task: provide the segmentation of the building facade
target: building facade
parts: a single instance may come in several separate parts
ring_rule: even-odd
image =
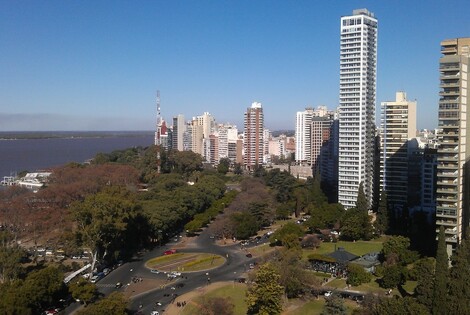
[[[314,113],[312,108],[307,108],[303,111],[296,112],[295,143],[296,147],[295,152],[295,159],[297,163],[301,163],[306,162],[310,160],[311,149],[310,145],[311,145],[310,139],[311,141],[311,123]]]
[[[184,137],[186,130],[186,125],[184,120],[184,116],[182,114],[176,115],[178,116],[173,117],[173,121],[172,142],[172,148],[177,150],[179,151],[183,151],[184,149]]]
[[[359,185],[363,183],[364,191],[370,205],[372,206],[374,187],[375,127],[376,72],[377,62],[377,20],[372,13],[365,9],[354,10],[352,15],[341,17],[340,64],[340,95],[339,120],[338,201],[346,208],[354,207],[356,203]]]
[[[468,178],[468,162],[470,155],[470,150],[467,150],[467,139],[470,139],[470,130],[468,112],[468,98],[469,87],[468,68],[470,64],[470,38],[459,38],[441,41],[441,50],[442,56],[439,63],[440,79],[440,94],[438,118],[440,145],[438,149],[437,184],[436,211],[436,227],[444,226],[445,230],[447,250],[450,254],[462,238],[468,226],[469,209],[468,204],[469,189]]]
[[[263,165],[264,149],[264,142],[263,138],[264,132],[264,120],[263,111],[261,103],[253,102],[251,106],[247,110],[244,115],[244,166],[250,170],[257,165]]]
[[[380,191],[387,191],[387,199],[390,207],[398,212],[407,204],[409,163],[408,158],[408,141],[416,136],[417,129],[416,120],[416,101],[407,101],[405,92],[397,92],[395,101],[385,102],[381,102],[380,149]]]

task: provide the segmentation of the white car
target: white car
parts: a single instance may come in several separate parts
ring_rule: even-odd
[[[328,291],[326,292],[325,292],[324,296],[327,297],[333,296],[332,295],[332,291]]]
[[[154,311],[151,312],[150,315],[159,315],[159,312],[154,310]]]

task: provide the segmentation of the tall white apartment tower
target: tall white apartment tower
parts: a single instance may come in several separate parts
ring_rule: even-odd
[[[470,38],[459,38],[441,41],[441,56],[439,65],[440,77],[440,94],[438,117],[438,124],[441,131],[438,135],[441,139],[438,151],[436,206],[436,227],[444,226],[448,254],[451,254],[464,235],[469,226],[470,204],[469,198],[470,194],[469,174],[470,170],[470,149],[465,148],[470,144],[465,140],[470,139],[470,118],[468,114],[470,82],[469,74],[470,60]]]
[[[341,17],[340,66],[340,95],[339,120],[338,201],[346,208],[354,207],[356,203],[359,184],[363,183],[364,191],[370,206],[372,203],[374,184],[375,113],[376,87],[377,48],[377,20],[372,13],[365,9],[353,10],[353,15]]]
[[[296,149],[295,158],[298,163],[306,162],[310,160],[311,143],[310,141],[311,133],[310,131],[312,119],[314,112],[312,108],[306,108],[305,111],[299,112],[296,113],[296,128],[295,132],[296,142],[295,141]]]

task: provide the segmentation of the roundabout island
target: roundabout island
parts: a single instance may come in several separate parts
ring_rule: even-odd
[[[162,272],[165,273],[177,271],[186,273],[191,272],[207,271],[221,266],[227,261],[224,257],[216,254],[192,252],[190,253],[177,253],[156,257],[149,260],[144,265],[154,273],[158,273]]]

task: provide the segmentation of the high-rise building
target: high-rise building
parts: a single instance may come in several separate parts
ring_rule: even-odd
[[[204,126],[200,124],[198,118],[193,118],[193,119],[189,125],[188,125],[187,129],[191,136],[191,144],[189,150],[193,151],[193,152],[201,155],[204,157],[206,157],[204,149]],[[206,137],[207,141],[210,139]]]
[[[179,151],[183,151],[184,149],[184,136],[186,129],[186,125],[184,119],[184,115],[180,114],[174,117],[173,116],[173,121],[172,142],[172,148],[177,150]]]
[[[295,140],[296,150],[295,159],[297,163],[301,163],[306,162],[310,160],[311,148],[311,134],[310,130],[311,126],[311,122],[314,115],[313,108],[306,108],[305,111],[297,112],[296,117],[296,121]]]
[[[448,253],[452,253],[452,251],[462,238],[469,224],[469,193],[470,189],[468,172],[470,151],[467,147],[470,143],[465,140],[470,139],[470,120],[467,116],[468,110],[468,94],[470,90],[469,78],[470,52],[470,38],[459,38],[441,41],[441,50],[442,56],[439,63],[440,77],[440,94],[438,117],[438,125],[441,130],[438,136],[441,140],[438,152],[436,205],[436,224],[438,229],[442,225],[445,229],[447,249]]]
[[[395,102],[381,102],[381,120],[380,137],[381,143],[380,166],[380,179],[381,191],[387,191],[387,199],[390,207],[395,209],[396,212],[400,212],[407,203],[408,185],[408,141],[416,136],[416,101],[407,101],[405,92],[397,92]]]
[[[312,155],[312,122],[315,117],[331,117],[333,112],[329,111],[326,106],[319,106],[315,109],[308,107],[302,112],[297,112],[296,117],[295,141],[296,147],[296,153],[295,158],[297,163],[306,163],[311,165]]]
[[[203,137],[208,139],[211,134],[213,133],[216,126],[215,122],[215,118],[209,113],[204,111],[203,115],[198,116],[196,117],[197,123],[198,125],[203,126]]]
[[[338,201],[346,208],[354,207],[356,203],[359,185],[363,184],[364,191],[370,205],[372,206],[374,186],[375,125],[376,74],[377,60],[377,20],[372,13],[365,9],[353,10],[353,15],[341,17],[340,64],[340,95],[339,118],[339,134]]]
[[[437,171],[437,149],[431,148],[426,144],[422,143],[419,138],[413,138],[408,143],[408,188],[408,209],[410,214],[420,211],[424,213],[428,222],[434,224],[436,208],[436,193]]]
[[[263,111],[261,103],[253,102],[251,106],[247,110],[244,115],[244,166],[251,170],[254,166],[263,164],[264,150],[264,142],[263,138],[264,128],[264,122]]]

